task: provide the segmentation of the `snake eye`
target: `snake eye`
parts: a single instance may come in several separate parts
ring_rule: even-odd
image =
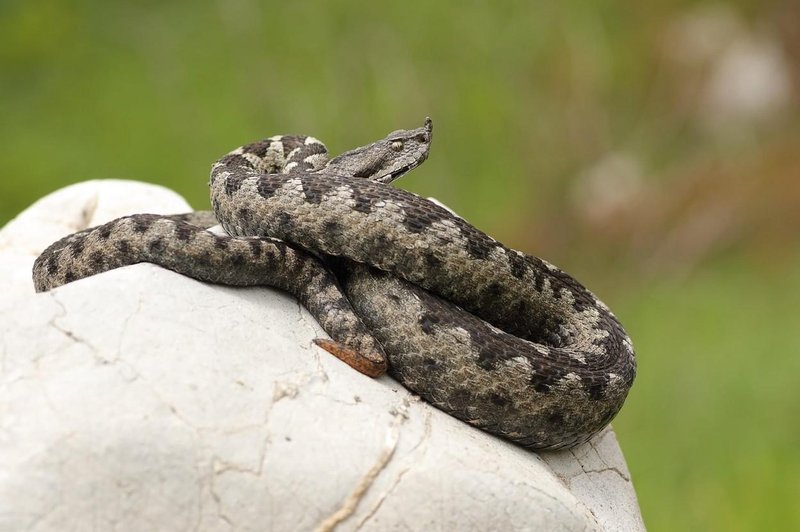
[[[397,152],[398,152],[402,151],[403,147],[403,142],[398,140],[391,142],[391,149]]]

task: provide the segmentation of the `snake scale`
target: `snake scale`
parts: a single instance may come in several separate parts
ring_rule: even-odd
[[[532,449],[560,449],[584,442],[610,422],[621,407],[635,377],[636,365],[631,342],[613,313],[575,279],[542,259],[509,249],[439,205],[388,184],[427,159],[433,128],[429,118],[421,128],[396,131],[376,142],[329,159],[324,144],[310,136],[276,136],[237,148],[212,166],[210,185],[213,211],[170,216],[143,214],[128,216],[70,235],[49,246],[37,259],[32,272],[36,291],[44,291],[75,280],[132,263],[151,262],[203,281],[240,286],[269,285],[292,293],[312,314],[332,339],[316,339],[316,343],[367,375],[376,376],[387,370],[409,389],[442,410],[470,424]],[[206,230],[219,222],[228,234],[223,237]]]

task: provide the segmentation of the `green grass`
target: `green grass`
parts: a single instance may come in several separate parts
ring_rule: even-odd
[[[646,522],[650,530],[752,530],[800,528],[796,497],[800,490],[800,348],[797,325],[800,296],[800,255],[778,261],[737,255],[707,263],[683,280],[666,276],[643,282],[624,240],[609,243],[620,253],[598,258],[591,231],[577,229],[568,208],[571,190],[580,173],[613,150],[633,155],[643,166],[645,185],[677,183],[694,161],[708,159],[733,167],[780,133],[750,132],[754,143],[744,148],[717,142],[696,125],[680,94],[698,80],[684,80],[663,59],[666,26],[700,2],[567,1],[556,3],[505,1],[304,2],[209,1],[6,0],[0,3],[0,124],[0,225],[43,194],[77,181],[114,177],[148,181],[174,188],[198,208],[208,206],[206,183],[211,161],[237,145],[280,132],[318,135],[335,153],[370,141],[396,128],[418,126],[427,114],[434,118],[434,143],[430,160],[402,181],[402,187],[441,199],[479,227],[508,244],[545,257],[576,272],[611,303],[635,340],[641,366],[634,390],[615,424],[631,469]],[[774,13],[757,0],[737,0],[744,23],[775,19]]]
[[[761,262],[741,257],[720,262],[684,281],[667,281],[642,287],[619,306],[619,312],[636,345],[640,371],[629,399],[615,424],[633,476],[646,522],[652,530],[789,530],[800,524],[800,509],[795,498],[800,491],[800,387],[800,341],[797,303],[800,299],[800,259],[777,267],[767,267]]]

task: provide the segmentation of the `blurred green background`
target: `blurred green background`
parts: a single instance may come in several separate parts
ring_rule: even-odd
[[[628,402],[614,424],[632,473],[646,524],[653,530],[800,530],[800,200],[800,5],[797,1],[677,2],[567,1],[548,4],[518,1],[364,2],[144,1],[120,3],[95,0],[0,1],[0,158],[0,225],[43,194],[79,180],[111,177],[144,180],[174,188],[199,209],[208,206],[206,176],[212,160],[240,144],[277,133],[309,133],[325,140],[333,153],[372,141],[393,129],[415,127],[429,114],[435,121],[431,158],[400,185],[423,195],[433,195],[506,244],[546,258],[576,275],[615,309],[635,341],[640,372]]]

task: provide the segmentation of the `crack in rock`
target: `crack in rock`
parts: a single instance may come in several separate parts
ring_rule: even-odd
[[[71,341],[77,344],[86,346],[92,353],[95,358],[99,358],[99,349],[87,340],[79,336],[72,331],[59,324],[58,320],[66,317],[68,313],[66,307],[58,298],[55,291],[48,292],[52,301],[56,304],[60,311],[58,315],[55,316],[47,323],[52,327],[58,331]]]
[[[332,532],[338,524],[350,517],[356,510],[358,505],[372,486],[379,475],[386,467],[390,461],[398,445],[400,434],[399,428],[408,418],[409,401],[404,398],[400,405],[392,410],[393,418],[387,430],[383,448],[373,465],[359,481],[344,502],[341,507],[320,523],[314,532]]]
[[[632,482],[630,476],[625,474],[621,469],[608,463],[604,458],[603,453],[598,449],[593,440],[589,440],[588,445],[594,453],[593,462],[598,461],[603,465],[599,469],[585,466],[584,462],[589,453],[584,453],[583,456],[578,456],[573,449],[570,452],[581,468],[581,473],[571,476],[569,480],[576,478],[583,474],[587,475],[592,474],[601,474],[607,472],[612,472],[619,476],[624,481],[628,483]],[[605,433],[601,438],[606,437]]]
[[[385,500],[391,496],[399,485],[405,475],[414,468],[412,466],[407,466],[398,472],[390,487],[381,494],[376,502],[356,526],[356,530],[361,530],[367,523],[378,511],[382,506]],[[431,423],[431,415],[429,411],[425,411],[424,430],[422,436],[419,440],[406,454],[406,456],[411,456],[425,443],[429,440],[432,428]]]

